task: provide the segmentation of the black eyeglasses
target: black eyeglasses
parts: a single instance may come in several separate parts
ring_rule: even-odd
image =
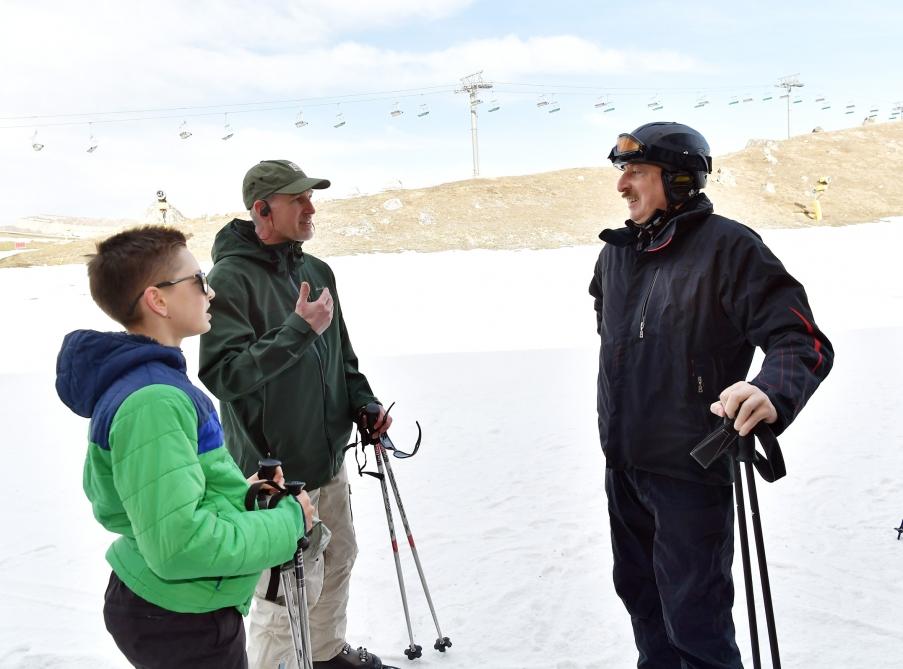
[[[184,277],[169,281],[165,281],[155,284],[154,287],[159,288],[169,287],[188,280],[196,279],[202,291],[206,296],[209,292],[209,283],[206,275],[203,271],[199,271],[194,274]],[[128,312],[132,313],[137,306],[141,298],[144,294],[144,290],[134,300]]]

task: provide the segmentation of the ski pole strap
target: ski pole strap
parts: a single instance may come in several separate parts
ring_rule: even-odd
[[[742,462],[751,462],[765,481],[774,482],[787,474],[782,453],[776,437],[770,427],[764,422],[758,423],[754,429],[753,434],[740,438],[738,432],[734,430],[731,419],[725,418],[721,424],[692,449],[690,455],[706,470],[718,459],[726,454]],[[755,449],[755,438],[763,446],[764,454]]]
[[[786,468],[781,449],[777,439],[770,427],[765,422],[761,422],[756,425],[753,433],[763,448],[764,454],[755,449],[755,442],[748,436],[753,464],[760,475],[766,482],[774,482],[786,475]]]
[[[258,497],[264,485],[269,485],[278,491],[266,499],[261,509],[275,508],[281,498],[289,494],[285,490],[280,488],[275,482],[268,480],[260,480],[251,484],[245,496],[244,502],[246,510],[250,511],[257,510],[258,506]],[[280,567],[276,566],[270,569],[270,576],[266,593],[265,599],[272,602],[277,602],[278,588],[280,580]]]
[[[250,484],[248,491],[246,493],[244,502],[246,510],[252,511],[257,509],[257,498],[265,484],[277,489],[280,487],[274,481],[268,480],[260,480]]]

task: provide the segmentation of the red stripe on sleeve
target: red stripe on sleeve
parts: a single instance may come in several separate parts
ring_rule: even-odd
[[[822,344],[818,338],[813,336],[813,345],[815,352],[819,355],[816,363],[810,370],[814,372],[820,367],[823,361],[823,355],[820,350],[822,346]],[[792,307],[789,308],[804,324],[809,334],[814,334],[814,327],[800,312]]]

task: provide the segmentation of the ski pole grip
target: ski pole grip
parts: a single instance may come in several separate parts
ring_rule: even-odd
[[[378,420],[381,406],[375,402],[370,402],[365,407],[367,426],[372,430],[375,426]]]
[[[271,480],[275,475],[277,467],[281,466],[281,461],[277,459],[269,458],[258,460],[258,475],[261,480]]]
[[[378,436],[374,431],[375,426],[379,419],[381,405],[376,402],[371,402],[358,410],[358,421],[362,437],[362,442],[366,444],[374,444],[378,442]]]

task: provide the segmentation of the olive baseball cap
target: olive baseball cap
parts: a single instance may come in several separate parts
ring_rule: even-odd
[[[243,201],[246,208],[250,210],[256,200],[264,200],[272,194],[299,194],[311,189],[325,189],[331,185],[329,180],[309,177],[303,172],[297,164],[287,160],[265,160],[252,167],[245,175],[243,183]]]

